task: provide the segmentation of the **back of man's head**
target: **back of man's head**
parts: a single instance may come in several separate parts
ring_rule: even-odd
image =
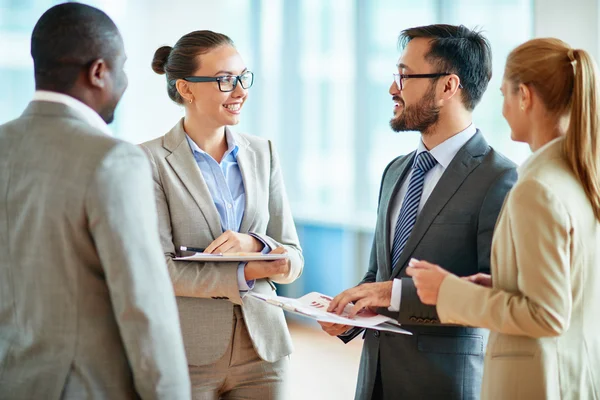
[[[76,82],[80,73],[94,61],[98,59],[104,59],[107,63],[111,63],[122,45],[120,34],[114,22],[102,11],[93,7],[78,3],[64,3],[51,8],[42,15],[34,27],[31,40],[31,53],[34,63],[36,90],[50,90],[63,93],[68,92]]]
[[[459,26],[440,24],[405,29],[399,37],[399,46],[403,48],[411,40],[417,38],[429,39],[431,47],[426,56],[427,61],[436,66],[440,72],[446,72],[456,74],[460,79],[463,89],[461,94],[464,105],[467,110],[472,111],[481,99],[492,76],[492,60],[491,47],[487,39],[479,32],[469,29],[462,25]]]

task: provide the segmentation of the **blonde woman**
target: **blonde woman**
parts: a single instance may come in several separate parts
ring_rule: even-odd
[[[482,392],[482,399],[600,399],[600,164],[598,71],[590,55],[583,50],[573,49],[558,39],[534,39],[516,48],[508,57],[502,89],[504,96],[503,114],[511,127],[513,140],[528,143],[534,153],[520,168],[518,181],[507,197],[495,230],[491,258],[492,277],[480,274],[461,279],[437,266],[413,259],[408,272],[413,278],[422,302],[436,304],[440,319],[446,323],[483,327],[491,330],[486,356]]]

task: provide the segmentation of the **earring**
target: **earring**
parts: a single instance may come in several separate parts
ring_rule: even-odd
[[[191,97],[189,100],[190,105],[192,103],[193,101],[193,100]]]
[[[520,110],[523,111],[524,111],[525,108],[523,104],[520,105]]]

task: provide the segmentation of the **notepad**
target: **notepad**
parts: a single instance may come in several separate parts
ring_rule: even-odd
[[[289,255],[285,253],[283,254],[264,254],[257,252],[241,252],[237,253],[213,254],[201,253],[197,253],[191,256],[173,258],[176,261],[189,261],[212,262],[235,262],[258,261],[270,261],[282,259],[289,259]]]

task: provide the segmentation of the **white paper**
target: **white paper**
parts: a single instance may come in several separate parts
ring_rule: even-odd
[[[250,253],[231,253],[219,254],[197,253],[193,255],[185,257],[177,257],[172,259],[175,261],[191,261],[214,262],[231,262],[260,261],[270,261],[289,258],[289,254],[272,254]]]
[[[268,304],[282,308],[286,311],[320,321],[367,328],[411,335],[413,334],[401,328],[395,320],[386,316],[373,313],[367,310],[360,311],[355,317],[351,319],[347,317],[353,305],[351,304],[347,305],[340,316],[326,311],[332,299],[331,297],[315,292],[309,293],[297,299],[289,298],[281,296],[268,296],[263,294],[250,291],[247,296],[251,296],[256,299],[262,300]]]

